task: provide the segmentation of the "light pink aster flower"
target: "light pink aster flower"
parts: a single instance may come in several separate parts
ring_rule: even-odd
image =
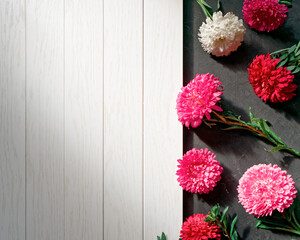
[[[208,74],[197,74],[195,78],[186,86],[182,88],[177,97],[177,103],[176,107],[178,116],[178,120],[188,128],[190,124],[194,128],[198,127],[202,123],[202,119],[205,117],[210,120],[210,113],[214,110],[218,111],[222,111],[222,108],[216,105],[221,98],[220,97],[223,93],[219,88],[221,85],[221,81],[212,74],[206,73]]]
[[[244,207],[248,213],[253,215],[257,217],[264,216],[272,215],[272,212],[275,210],[282,212],[287,208],[291,206],[293,202],[297,192],[294,186],[294,182],[290,175],[286,175],[286,171],[281,170],[277,165],[258,164],[253,166],[246,171],[243,175],[239,181],[239,185],[237,189],[239,194],[238,195],[239,201]]]
[[[245,22],[249,25],[249,27],[254,29],[258,31],[266,31],[268,32],[276,29],[282,25],[287,17],[286,13],[289,11],[288,7],[284,4],[279,4],[277,0],[244,0],[243,10],[244,18]]]
[[[221,175],[224,169],[221,167],[219,162],[215,160],[215,155],[206,148],[199,150],[194,148],[187,152],[183,157],[183,158],[178,160],[179,163],[176,175],[178,175],[178,181],[183,189],[192,193],[200,193],[198,194],[207,193],[210,191],[216,186],[217,182],[221,180]]]

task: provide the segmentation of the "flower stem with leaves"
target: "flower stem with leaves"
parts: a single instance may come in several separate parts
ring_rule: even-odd
[[[206,0],[196,0],[198,4],[199,4],[203,11],[206,17],[210,17],[208,18],[212,19],[212,16],[213,12],[215,12],[219,11],[221,6],[220,4],[220,0],[218,0],[217,5],[217,9],[215,11],[213,11],[211,6],[204,1]]]
[[[233,219],[231,223],[230,222],[230,217],[227,215],[228,207],[225,208],[221,214],[220,209],[220,205],[218,204],[213,207],[204,221],[209,222],[209,223],[212,222],[220,227],[224,236],[230,240],[238,240],[238,234],[234,227],[237,220],[237,216]]]
[[[272,53],[269,55],[273,58],[277,58],[281,59],[277,64],[276,66],[277,68],[282,66],[283,67],[287,67],[287,70],[292,72],[291,73],[291,74],[295,74],[300,72],[300,42],[299,40],[298,44],[293,45],[292,47],[279,50]]]
[[[283,231],[291,233],[298,235],[300,235],[300,201],[297,197],[294,201],[293,205],[287,209],[282,213],[277,212],[279,211],[273,212],[272,216],[268,216],[257,218],[256,227],[259,228],[270,230],[274,230]]]
[[[276,146],[270,150],[266,150],[267,152],[286,151],[296,156],[300,157],[300,152],[294,149],[289,147],[283,142],[281,138],[274,133],[270,128],[266,120],[261,118],[256,118],[249,107],[250,122],[243,121],[240,116],[237,115],[230,111],[226,111],[222,113],[218,113],[213,110],[213,117],[209,120],[205,120],[204,123],[210,127],[211,127],[217,123],[221,123],[230,126],[223,130],[233,130],[240,129],[249,131],[256,136],[263,138],[271,143]]]

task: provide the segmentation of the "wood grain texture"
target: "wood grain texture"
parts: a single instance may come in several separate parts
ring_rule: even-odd
[[[103,238],[103,1],[95,0],[66,0],[65,44],[66,48],[65,55],[66,64],[65,69],[66,77],[65,94],[65,144],[65,180],[66,184],[65,207],[65,240],[102,240]]]
[[[25,9],[23,0],[4,0],[0,2],[0,30],[1,34],[0,45],[0,212],[0,239],[11,240],[20,240],[25,239]]]
[[[27,184],[26,201],[26,239],[35,240],[60,240],[64,239],[64,2],[59,0],[48,1],[46,0],[27,0],[26,5],[26,33],[27,37],[26,52],[27,72],[26,77],[27,81],[26,112],[26,128],[27,132],[26,137]]]
[[[143,173],[142,138],[142,97],[143,75],[142,69],[143,65],[143,41],[142,37],[143,33],[143,14],[142,1],[136,0],[121,1],[113,0],[104,2],[104,170],[104,239],[112,239],[116,240],[131,239],[139,240],[142,239],[143,226],[142,219]]]
[[[145,0],[144,11],[144,49],[145,53],[144,62],[144,130],[145,191],[145,204],[144,208],[145,214],[145,240],[152,240],[163,231],[167,234],[167,239],[178,239],[180,228],[182,221],[182,191],[176,180],[177,161],[182,155],[182,129],[181,124],[177,121],[177,117],[175,109],[176,103],[176,97],[182,85],[182,0],[169,0],[165,1],[155,0]]]

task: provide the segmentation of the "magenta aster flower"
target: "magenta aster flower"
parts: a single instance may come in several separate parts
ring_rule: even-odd
[[[197,193],[201,194],[203,193],[207,193],[213,189],[221,178],[221,174],[223,170],[219,162],[215,160],[215,155],[206,148],[199,150],[194,148],[187,152],[183,157],[183,158],[178,160],[179,163],[176,175],[178,175],[178,181],[183,189],[192,193]]]
[[[187,86],[183,87],[177,97],[177,103],[176,107],[178,116],[178,120],[188,128],[190,124],[194,128],[198,127],[202,123],[202,119],[205,117],[210,120],[210,113],[214,110],[218,111],[222,111],[222,108],[216,105],[221,98],[219,96],[223,94],[219,88],[221,85],[221,81],[212,74],[207,73],[202,75],[198,74],[196,76]]]
[[[182,228],[180,233],[180,237],[184,240],[204,240],[213,239],[220,240],[221,238],[221,230],[218,226],[213,223],[208,223],[203,220],[207,217],[207,215],[199,214],[193,214],[192,216],[188,217],[184,223],[183,222]]]
[[[237,189],[239,194],[238,195],[239,201],[244,207],[249,214],[252,214],[257,217],[264,216],[272,215],[272,212],[275,210],[282,212],[287,208],[291,206],[293,202],[297,192],[294,186],[294,182],[290,175],[286,175],[286,171],[281,170],[277,165],[272,165],[260,164],[253,166],[246,171],[239,181],[239,185]]]
[[[287,17],[286,13],[289,11],[288,7],[284,4],[279,4],[277,0],[245,0],[244,3],[243,10],[244,18],[245,22],[249,25],[249,27],[254,29],[258,31],[266,31],[268,32],[276,29],[282,25]]]

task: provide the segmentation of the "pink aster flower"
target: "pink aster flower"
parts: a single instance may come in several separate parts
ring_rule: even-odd
[[[275,103],[280,102],[284,102],[289,100],[296,95],[294,92],[297,88],[297,84],[293,84],[294,77],[291,73],[291,71],[288,71],[286,67],[275,68],[280,59],[272,59],[269,53],[266,55],[260,55],[255,58],[248,69],[249,77],[249,82],[252,84],[254,92],[264,101],[270,101]]]
[[[221,98],[220,97],[223,93],[219,88],[221,85],[221,81],[212,74],[207,73],[202,75],[198,74],[196,76],[187,86],[183,87],[177,97],[177,103],[176,107],[178,116],[178,120],[188,128],[190,124],[194,128],[198,127],[202,122],[202,120],[205,116],[208,120],[211,118],[210,113],[214,110],[218,111],[222,111],[222,108],[216,105]]]
[[[194,148],[187,152],[183,157],[183,158],[178,160],[179,163],[176,175],[178,175],[178,181],[183,189],[192,193],[197,193],[201,194],[203,193],[207,193],[213,189],[221,178],[221,174],[223,170],[219,162],[215,160],[215,155],[206,148],[199,150]]]
[[[218,226],[213,223],[208,223],[203,220],[207,217],[207,215],[199,214],[193,214],[192,216],[188,217],[184,223],[183,222],[182,228],[180,233],[180,237],[184,240],[204,240],[213,239],[220,240],[221,238],[221,230]]]
[[[277,0],[244,0],[243,10],[244,18],[245,22],[249,25],[249,27],[254,29],[258,31],[266,31],[268,32],[276,29],[282,25],[287,17],[286,13],[289,11],[288,7],[284,4],[279,4]]]
[[[260,164],[253,166],[246,171],[239,181],[239,185],[237,189],[239,194],[238,195],[239,201],[244,207],[248,213],[253,215],[257,217],[270,215],[271,217],[273,211],[276,210],[282,213],[285,209],[290,207],[293,202],[297,192],[294,186],[294,182],[290,175],[286,175],[286,171],[281,170],[277,165],[272,165]]]

